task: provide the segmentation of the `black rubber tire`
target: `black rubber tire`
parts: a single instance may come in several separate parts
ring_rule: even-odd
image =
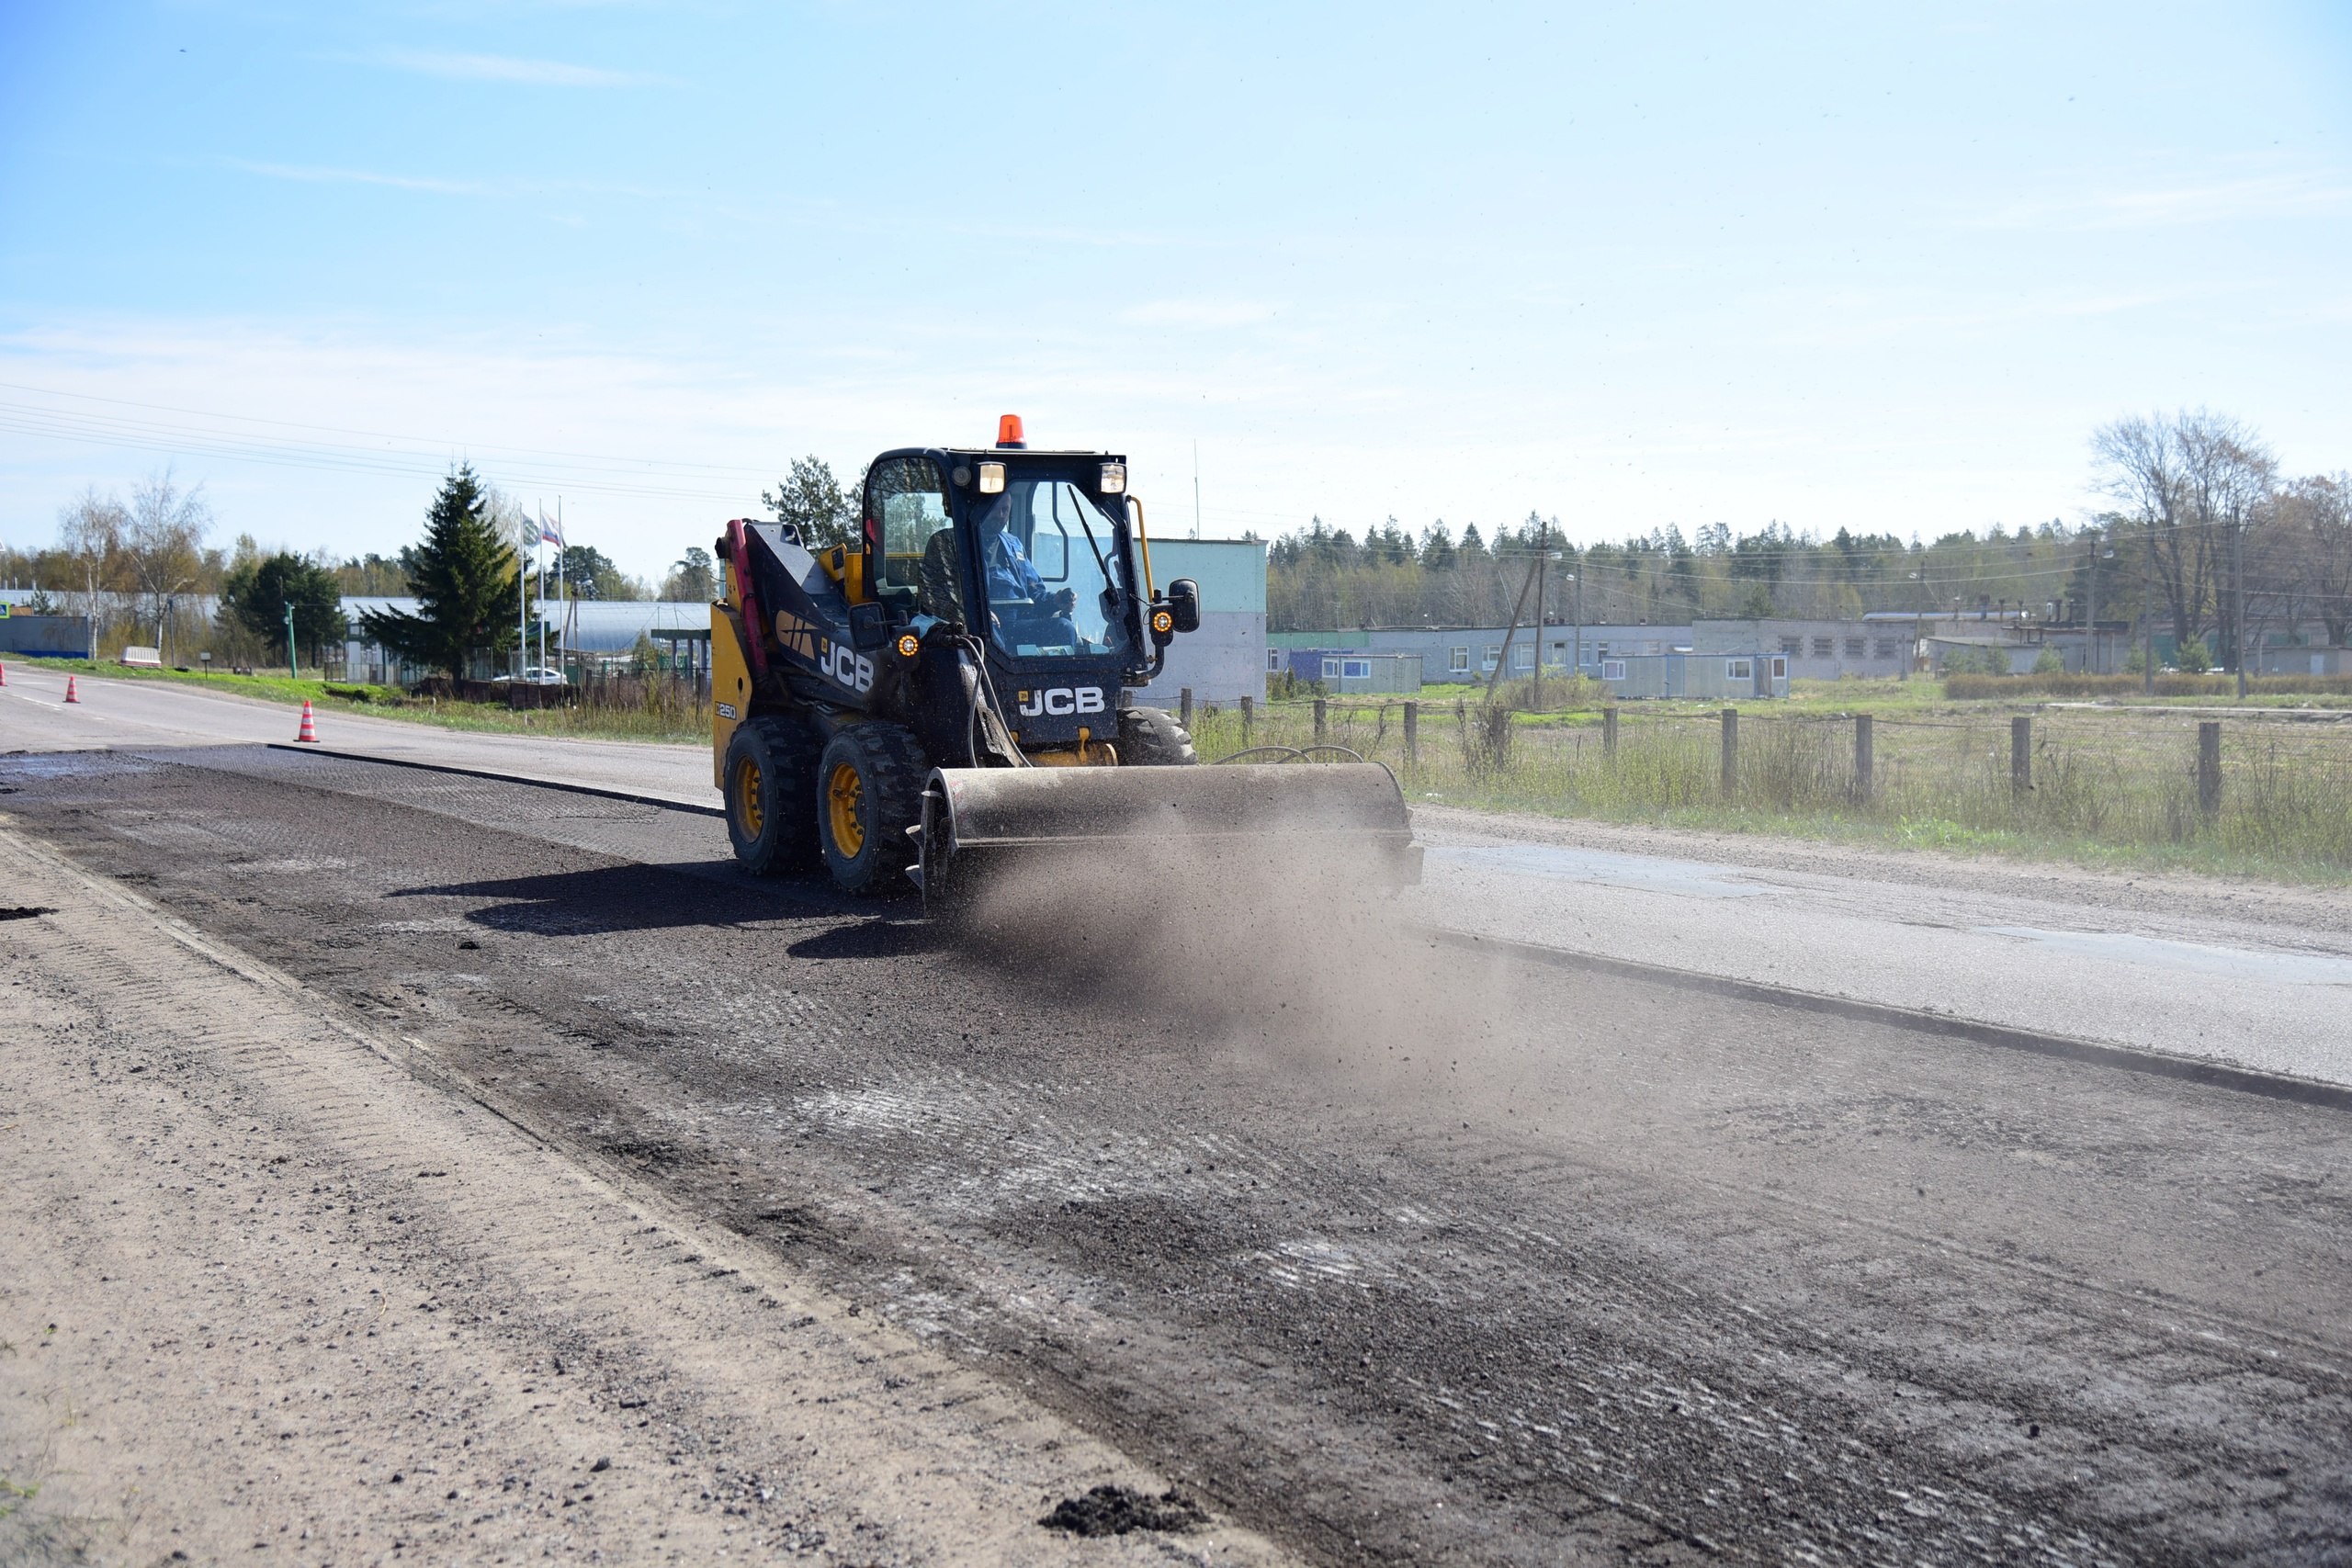
[[[722,768],[723,794],[729,840],[738,862],[753,875],[785,874],[813,871],[819,860],[816,828],[816,791],[820,749],[812,731],[800,720],[778,716],[759,716],[741,723],[731,736]],[[743,790],[755,778],[758,800],[748,804],[742,797]]]
[[[885,897],[913,892],[913,882],[903,874],[917,857],[918,844],[908,829],[920,821],[922,794],[932,766],[914,733],[900,725],[868,721],[842,729],[826,744],[816,773],[815,836],[837,886],[861,897]],[[833,784],[844,768],[855,776],[854,804],[844,808],[857,830],[854,849],[842,842],[835,825]]]
[[[1191,736],[1168,711],[1147,707],[1131,707],[1119,710],[1118,752],[1122,764],[1149,766],[1194,765],[1199,761]]]

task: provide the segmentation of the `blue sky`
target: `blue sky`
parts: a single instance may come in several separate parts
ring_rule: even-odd
[[[571,536],[648,574],[745,511],[792,457],[816,451],[847,471],[887,446],[986,441],[1001,411],[1025,414],[1035,443],[1125,449],[1159,531],[1190,530],[1197,442],[1204,531],[1509,521],[1540,509],[1585,538],[1712,522],[1925,533],[2079,514],[2092,427],[2124,412],[2205,404],[2252,422],[2296,472],[2352,467],[2351,22],[2322,6],[1381,6],[481,4],[0,6],[0,539],[38,544],[82,486],[120,487],[164,465],[205,486],[227,536],[356,552],[412,540],[438,470],[462,455],[525,502],[562,500]]]

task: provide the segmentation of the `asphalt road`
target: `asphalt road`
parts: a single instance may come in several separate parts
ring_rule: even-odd
[[[0,806],[18,827],[430,1049],[446,1069],[587,1159],[625,1164],[815,1280],[1019,1387],[1294,1549],[1330,1562],[1700,1561],[2186,1562],[2352,1561],[2352,1273],[2342,1111],[1439,947],[1387,908],[1257,923],[1241,908],[1179,953],[1123,944],[1073,897],[1062,941],[955,943],[896,909],[851,907],[817,886],[752,886],[711,854],[709,819],[638,804],[283,752],[228,749],[154,760],[91,754],[0,758]]]
[[[1414,917],[1445,929],[1908,1009],[2339,1085],[2352,1085],[2352,1011],[2335,1004],[2352,983],[2352,891],[2228,885],[2202,879],[1868,852],[1760,837],[1672,834],[1417,807],[1416,831],[1431,847],[1425,886],[1406,903]],[[291,741],[293,721],[286,707],[156,682],[91,679],[81,705],[62,705],[62,678],[18,664],[0,694],[0,750]],[[322,739],[332,750],[592,785],[707,807],[717,804],[707,753],[697,748],[475,734],[339,714],[327,716]],[[689,858],[724,850],[714,824]]]

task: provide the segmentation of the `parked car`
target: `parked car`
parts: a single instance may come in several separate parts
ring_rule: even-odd
[[[568,683],[564,671],[558,669],[540,667],[529,667],[520,675],[500,675],[492,678],[492,684],[563,685]]]

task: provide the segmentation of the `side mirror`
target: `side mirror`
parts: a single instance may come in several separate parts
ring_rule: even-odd
[[[888,606],[879,603],[854,604],[848,608],[852,645],[860,652],[873,652],[882,648],[887,640],[890,624]]]
[[[1199,592],[1196,581],[1182,577],[1169,583],[1166,599],[1174,619],[1174,630],[1179,633],[1190,633],[1197,631],[1200,626]]]

